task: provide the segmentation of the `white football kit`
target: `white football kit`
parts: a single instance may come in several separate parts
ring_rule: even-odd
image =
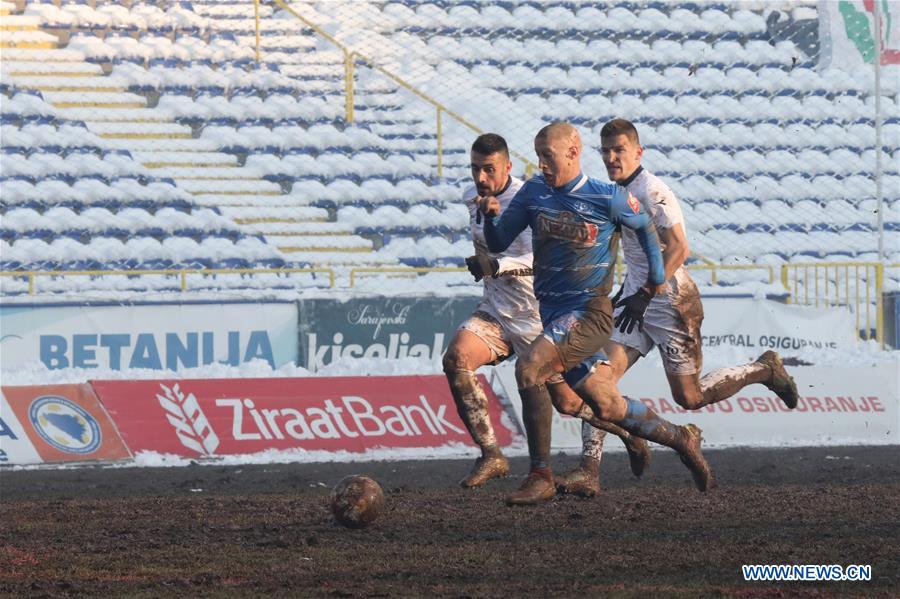
[[[642,332],[636,326],[629,335],[615,329],[610,337],[611,341],[635,349],[645,356],[654,345],[658,346],[667,374],[696,374],[702,370],[702,357],[700,327],[704,316],[698,289],[686,269],[682,265],[666,283],[666,290],[652,299],[645,314]],[[640,201],[658,230],[685,224],[679,201],[670,188],[652,173],[641,168],[625,188]],[[648,268],[647,259],[633,231],[623,228],[621,234],[627,272],[622,297],[634,294],[647,280]],[[614,311],[616,318],[624,308],[619,308]]]
[[[524,230],[503,253],[492,253],[488,250],[483,231],[484,216],[480,218],[476,202],[478,195],[475,186],[469,186],[461,198],[468,208],[470,216],[470,226],[476,253],[487,255],[498,260],[499,268],[496,278],[489,275],[482,279],[484,284],[483,297],[473,314],[458,327],[473,333],[483,340],[494,353],[494,359],[498,361],[522,352],[540,335],[543,329],[533,288],[532,259],[532,238],[530,229]],[[496,196],[503,211],[524,183],[515,177],[510,177],[510,183],[504,191]]]

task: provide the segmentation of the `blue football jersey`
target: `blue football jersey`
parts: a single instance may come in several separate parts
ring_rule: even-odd
[[[559,188],[551,188],[539,174],[526,182],[501,215],[485,220],[484,232],[488,248],[494,252],[503,251],[527,226],[532,228],[534,283],[535,294],[541,305],[541,312],[581,308],[592,298],[610,293],[618,242],[618,227],[623,226],[634,230],[648,258],[649,268],[648,282],[653,285],[664,283],[664,267],[658,239],[650,217],[637,199],[620,186],[580,174],[574,180]]]

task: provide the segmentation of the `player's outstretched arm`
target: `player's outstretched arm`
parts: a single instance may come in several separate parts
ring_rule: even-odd
[[[485,215],[484,232],[486,242],[490,251],[495,253],[505,251],[516,238],[528,225],[528,216],[524,200],[522,195],[523,187],[512,200],[502,214],[497,215],[499,205],[493,197],[494,202],[480,202],[479,207]]]

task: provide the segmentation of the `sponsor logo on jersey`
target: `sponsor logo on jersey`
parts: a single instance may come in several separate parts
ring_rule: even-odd
[[[541,212],[538,217],[538,234],[573,242],[584,245],[591,245],[595,243],[599,232],[598,225],[584,221],[570,212],[565,211],[554,217]]]
[[[641,205],[639,201],[636,197],[629,193],[627,201],[628,205],[635,214],[640,213]]]
[[[45,442],[60,451],[71,454],[89,454],[98,449],[102,440],[102,436],[99,424],[88,412],[75,403],[59,396],[40,396],[32,402],[29,409],[29,418],[35,430]]]

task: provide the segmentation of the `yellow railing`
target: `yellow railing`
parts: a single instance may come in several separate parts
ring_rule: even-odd
[[[883,301],[885,265],[878,263],[803,263],[785,264],[780,267],[780,280],[787,294],[788,303],[815,306],[845,306],[853,310],[856,318],[856,331],[866,339],[871,339],[873,327],[876,341],[884,347],[884,314]],[[758,270],[767,273],[769,284],[776,284],[776,267],[771,265],[723,265],[707,262],[686,266],[691,271],[711,271],[710,283],[714,285],[718,283],[718,273],[722,271],[739,271]],[[349,286],[353,287],[359,274],[391,273],[414,274],[433,272],[464,272],[465,268],[420,268],[371,267],[350,270]],[[616,279],[620,284],[626,271],[620,260],[616,266]],[[887,268],[900,268],[900,263],[887,264]]]
[[[61,277],[84,276],[94,277],[111,276],[120,276],[135,277],[148,275],[167,276],[179,276],[181,292],[187,290],[187,275],[201,275],[205,276],[234,274],[245,275],[311,273],[323,273],[329,276],[329,288],[333,288],[335,283],[335,276],[332,269],[324,268],[289,268],[267,269],[249,269],[169,269],[147,270],[94,270],[72,271],[0,271],[0,276],[15,278],[28,278],[28,295],[34,295],[36,277]]]
[[[831,262],[827,263],[795,263],[781,265],[781,281],[790,294],[790,302],[804,305],[823,306],[847,306],[855,312],[857,333],[862,330],[864,339],[871,339],[873,324],[876,332],[876,340],[880,345],[884,346],[884,311],[883,300],[885,264],[873,262]],[[900,264],[889,264],[887,268],[897,268]]]
[[[415,274],[417,277],[420,273],[443,272],[467,272],[467,269],[462,267],[365,267],[363,268],[355,268],[350,271],[349,278],[349,286],[354,287],[358,276],[362,274],[370,274],[393,273],[404,275],[411,275]]]
[[[483,134],[482,130],[460,114],[452,110],[435,98],[427,94],[411,83],[396,74],[377,64],[374,59],[359,52],[350,49],[309,19],[300,14],[283,0],[271,0],[278,6],[292,15],[318,34],[341,50],[344,56],[345,102],[345,117],[348,123],[354,123],[354,72],[357,62],[363,63],[369,68],[382,74],[430,105],[435,109],[437,172],[439,178],[443,178],[443,132],[442,115],[446,114],[477,134]],[[537,170],[537,166],[525,156],[511,149],[511,154],[523,162],[526,176],[530,177]],[[256,11],[256,60],[259,61],[260,53],[260,29],[258,13],[259,0],[254,0]]]
[[[686,266],[689,271],[711,271],[710,283],[714,285],[718,284],[718,275],[719,271],[756,270],[767,272],[770,284],[774,284],[776,280],[775,275],[775,267],[770,265],[726,265],[718,264],[703,258],[703,263],[697,263]],[[623,281],[626,269],[624,264],[621,259],[616,262],[616,282],[620,283]]]

